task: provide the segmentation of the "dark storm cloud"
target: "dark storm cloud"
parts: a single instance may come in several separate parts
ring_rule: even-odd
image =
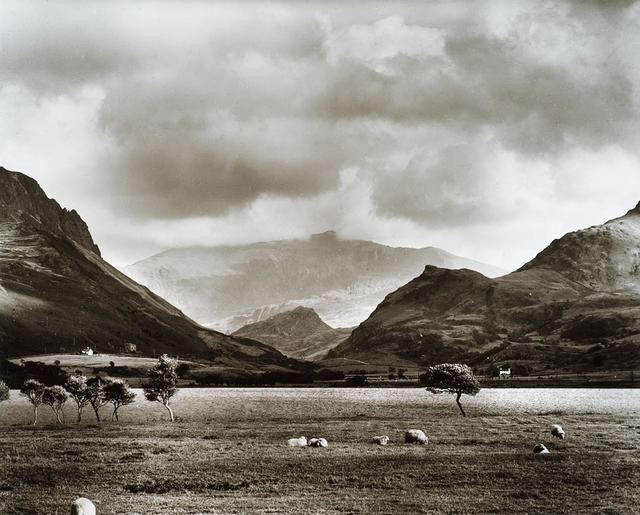
[[[145,81],[137,81],[133,86],[110,91],[102,105],[100,116],[101,127],[115,142],[110,159],[102,165],[110,169],[103,186],[122,193],[114,197],[117,207],[128,209],[139,216],[168,218],[215,215],[245,204],[266,193],[294,197],[317,194],[337,186],[340,169],[347,159],[340,144],[324,124],[285,119],[252,120],[236,116],[233,111],[220,108],[217,96],[206,85],[189,85],[182,81]]]

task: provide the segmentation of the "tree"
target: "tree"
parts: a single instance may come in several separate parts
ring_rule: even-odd
[[[70,377],[65,385],[65,388],[77,406],[77,423],[80,423],[83,409],[90,404],[91,398],[91,393],[87,386],[87,378],[81,375],[77,376],[74,375]]]
[[[8,386],[2,381],[0,379],[0,402],[7,401],[10,397],[10,390]],[[632,382],[633,384],[633,380],[632,378]]]
[[[55,386],[45,387],[42,394],[42,403],[50,406],[55,414],[57,422],[60,424],[64,424],[64,417],[63,408],[68,398],[68,396],[64,388],[59,385],[53,385]]]
[[[104,395],[104,389],[105,381],[101,377],[97,376],[87,380],[87,396],[89,400],[89,403],[94,411],[98,423],[100,421],[99,409],[108,403]]]
[[[2,381],[0,379],[0,402],[8,400],[10,397],[10,390],[8,386]]]
[[[128,405],[134,402],[136,395],[135,393],[131,391],[129,385],[122,380],[118,379],[107,379],[104,383],[103,388],[104,398],[106,402],[112,403],[114,407],[111,419],[118,421],[118,409],[124,405]]]
[[[495,365],[490,365],[486,370],[486,374],[487,376],[492,378],[499,377],[500,373],[500,369]]]
[[[174,415],[169,403],[171,397],[178,391],[177,384],[178,375],[176,371],[177,365],[177,361],[168,357],[165,353],[159,359],[157,364],[149,371],[149,382],[144,385],[144,392],[146,400],[159,402],[168,410],[171,422],[174,422]]]
[[[437,394],[442,393],[451,393],[456,395],[456,402],[463,416],[467,417],[460,402],[460,398],[462,394],[475,395],[480,391],[480,384],[469,366],[461,364],[442,364],[430,367],[419,378],[421,383],[427,385],[427,391]]]
[[[38,413],[38,406],[42,403],[42,399],[44,390],[44,384],[39,381],[32,379],[30,379],[25,381],[20,390],[21,395],[25,396],[32,405],[34,416],[33,425],[37,425]]]
[[[368,380],[366,376],[364,375],[359,375],[361,374],[353,376],[347,378],[345,382],[346,385],[356,387],[363,387],[368,385]]]

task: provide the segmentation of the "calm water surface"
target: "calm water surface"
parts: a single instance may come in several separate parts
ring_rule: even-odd
[[[330,419],[361,416],[394,418],[410,412],[436,416],[457,416],[454,397],[448,394],[433,395],[420,388],[197,388],[180,390],[171,402],[178,418],[187,421],[219,422],[245,420],[302,420],[309,417]],[[470,416],[570,414],[606,414],[624,416],[640,416],[640,389],[565,389],[559,388],[515,389],[497,389],[485,388],[474,397],[462,396],[463,405]],[[137,397],[135,404],[120,409],[120,422],[154,422],[166,419],[166,412],[160,404],[145,401],[141,390],[136,389]],[[12,391],[11,399],[0,404],[0,425],[30,423],[31,407],[18,391]],[[40,406],[40,421],[45,424],[53,422],[50,407]],[[75,423],[75,405],[69,400],[65,409],[68,423]],[[85,409],[83,420],[87,423],[95,423],[93,411]],[[111,411],[106,405],[101,412],[103,420],[109,420]]]

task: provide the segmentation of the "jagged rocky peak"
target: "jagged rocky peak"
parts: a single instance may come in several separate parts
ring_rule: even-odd
[[[75,210],[68,210],[62,207],[54,200],[48,198],[37,182],[32,178],[19,172],[10,171],[0,166],[0,220],[10,220],[40,226],[51,232],[61,234],[72,240],[86,249],[100,255],[100,250],[93,240],[86,224]]]
[[[629,210],[625,216],[631,216],[635,215],[636,216],[640,216],[640,200],[637,205],[633,209]]]

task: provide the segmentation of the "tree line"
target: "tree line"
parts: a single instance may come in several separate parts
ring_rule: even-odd
[[[20,394],[26,398],[33,407],[33,425],[37,424],[39,406],[44,405],[51,407],[58,424],[65,424],[63,408],[70,399],[75,404],[77,424],[81,422],[84,409],[91,407],[98,422],[100,422],[100,409],[108,404],[112,405],[111,421],[117,421],[119,409],[134,402],[137,395],[124,380],[108,377],[103,378],[98,376],[90,378],[79,374],[68,377],[63,385],[55,384],[48,386],[36,379],[30,378],[25,380],[20,387]],[[148,401],[161,403],[168,412],[171,421],[174,422],[174,414],[169,402],[178,390],[177,386],[178,376],[176,370],[178,366],[176,360],[170,358],[165,354],[160,357],[156,365],[149,371],[147,380],[143,385],[144,396]],[[0,380],[0,402],[10,399],[10,388]]]

